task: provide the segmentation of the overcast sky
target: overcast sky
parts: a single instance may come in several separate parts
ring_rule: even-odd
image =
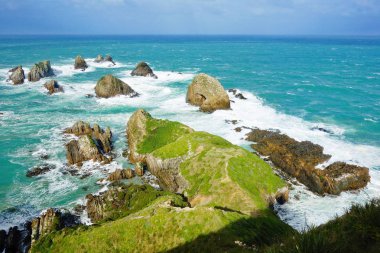
[[[295,35],[304,34],[317,35],[321,34],[332,35],[380,35],[380,0],[38,0],[0,0],[0,34],[236,34]]]

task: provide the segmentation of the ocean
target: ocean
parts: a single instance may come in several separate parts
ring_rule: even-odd
[[[309,140],[323,146],[326,153],[333,155],[329,162],[343,161],[370,167],[371,182],[364,190],[344,193],[338,196],[317,196],[301,185],[293,187],[289,203],[276,207],[279,216],[289,224],[300,230],[323,223],[342,213],[354,203],[364,203],[373,197],[380,197],[380,37],[312,37],[258,36],[0,36],[0,217],[0,230],[19,224],[49,207],[61,207],[72,208],[83,201],[86,194],[98,191],[103,187],[95,182],[111,170],[131,166],[121,153],[127,147],[125,135],[126,121],[137,108],[145,108],[155,117],[179,121],[196,129],[222,136],[233,143],[249,149],[249,143],[244,140],[245,131],[238,133],[232,130],[238,126],[257,127],[265,129],[276,129],[298,140]],[[116,158],[110,165],[102,166],[90,162],[84,163],[83,174],[90,173],[89,177],[72,176],[65,170],[65,138],[62,132],[78,120],[99,123],[101,127],[110,126],[113,133]],[[240,90],[248,100],[242,100],[232,97],[232,110],[215,112],[211,114],[202,113],[185,102],[186,90],[194,75],[202,72],[217,77],[226,89],[233,88]],[[26,74],[33,64],[43,60],[50,60],[57,80],[66,92],[49,95],[43,85],[50,77],[33,83],[27,81],[21,85],[15,86],[7,82],[8,70],[22,64]],[[94,93],[94,87],[98,79],[107,74],[112,74],[126,82],[141,95],[135,98],[117,97],[107,99],[85,96]],[[159,79],[129,76],[131,71],[139,61],[148,61]],[[24,175],[29,168],[43,164],[55,165],[55,169],[40,177],[28,178]],[[89,66],[86,71],[74,70],[74,58],[78,55],[84,56]],[[116,63],[115,67],[105,63],[97,63],[93,61],[98,54],[111,54]],[[230,124],[225,120],[238,120],[236,125]]]

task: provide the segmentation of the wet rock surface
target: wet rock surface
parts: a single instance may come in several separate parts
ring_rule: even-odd
[[[126,95],[132,97],[138,96],[138,93],[133,90],[129,85],[125,83],[121,80],[111,75],[106,75],[99,79],[97,83],[95,88],[95,92],[98,97],[107,98],[119,95]]]
[[[88,66],[86,62],[82,57],[78,55],[75,59],[74,66],[75,69],[79,69],[83,71],[88,68]]]
[[[229,89],[228,92],[232,93],[236,98],[244,100],[248,99],[241,93],[237,91],[239,90],[235,89]]]
[[[25,77],[24,70],[23,71],[22,66],[18,66],[8,71],[11,73],[9,77],[9,78],[13,83],[14,85],[23,84],[24,82]]]
[[[246,140],[256,142],[250,146],[263,156],[268,156],[270,161],[277,167],[307,186],[310,190],[319,194],[338,194],[343,191],[360,189],[366,186],[370,179],[368,168],[347,164],[343,162],[334,163],[327,167],[323,170],[316,168],[317,165],[329,160],[331,156],[323,153],[323,148],[319,145],[306,141],[299,142],[281,133],[267,130],[253,129],[247,136]]]
[[[47,82],[44,84],[44,87],[49,91],[47,92],[51,95],[55,93],[62,92],[63,92],[63,87],[59,85],[57,81],[56,80],[52,80]]]
[[[44,165],[36,166],[28,170],[26,174],[27,177],[33,177],[41,175],[46,173],[52,170],[53,169],[55,169],[55,165],[49,164],[42,164]]]

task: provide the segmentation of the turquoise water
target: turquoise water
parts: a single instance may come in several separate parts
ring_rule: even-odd
[[[81,201],[86,194],[101,189],[95,182],[114,168],[130,166],[120,154],[125,147],[125,125],[132,112],[141,107],[150,111],[154,116],[181,121],[199,130],[205,130],[221,136],[239,145],[248,146],[242,139],[245,132],[235,133],[232,129],[237,127],[224,122],[229,119],[239,120],[238,125],[254,127],[278,129],[299,140],[310,140],[324,146],[326,152],[333,155],[331,161],[342,160],[370,167],[372,182],[366,189],[358,193],[345,193],[338,197],[317,197],[301,187],[294,189],[291,194],[301,194],[301,201],[292,200],[279,210],[281,217],[296,227],[305,226],[304,222],[318,224],[327,220],[353,202],[362,202],[371,197],[380,196],[380,99],[380,37],[236,37],[220,36],[204,37],[182,36],[111,36],[107,37],[93,36],[82,37],[58,36],[0,36],[0,113],[0,148],[0,228],[16,223],[49,207],[73,206]],[[110,126],[114,133],[116,161],[107,167],[88,163],[84,168],[93,174],[83,180],[66,173],[64,144],[69,139],[61,133],[63,129],[73,124],[77,120],[85,120],[105,126]],[[226,88],[238,88],[249,99],[245,101],[233,98],[232,111],[218,111],[212,114],[203,114],[185,103],[186,88],[195,74],[204,72],[217,77]],[[48,96],[42,85],[47,80],[15,86],[6,82],[8,69],[20,64],[27,70],[34,62],[50,59],[58,81],[65,89],[65,93]],[[125,81],[142,95],[137,98],[119,97],[108,99],[86,98],[86,94],[95,94],[93,89],[99,77],[111,73]],[[147,61],[158,75],[158,79],[135,77],[129,75],[135,64],[142,60]],[[45,163],[54,164],[56,169],[39,178],[26,178],[25,173],[28,168]],[[84,72],[73,70],[73,63],[76,55],[82,55],[91,67]],[[111,54],[117,64],[111,67],[107,64],[97,64],[91,61],[99,54]],[[49,155],[47,160],[42,160],[41,155]]]

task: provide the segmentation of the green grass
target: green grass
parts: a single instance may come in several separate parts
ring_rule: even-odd
[[[147,116],[146,129],[146,135],[141,143],[138,144],[137,151],[141,154],[146,154],[151,152],[161,147],[174,141],[183,135],[192,132],[191,128],[188,127],[178,122],[174,122],[172,121],[155,119]]]

